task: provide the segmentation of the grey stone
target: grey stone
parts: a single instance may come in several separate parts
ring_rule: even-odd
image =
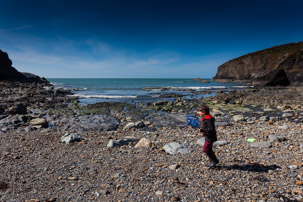
[[[278,129],[283,130],[287,130],[289,127],[286,125],[282,125],[284,126],[278,126]]]
[[[230,143],[227,141],[216,141],[216,143],[215,141],[213,145],[214,147],[218,146],[222,146]]]
[[[267,116],[263,116],[258,119],[261,121],[269,121],[269,117]]]
[[[279,142],[280,141],[278,137],[276,135],[272,135],[272,134],[268,136],[269,141],[272,142]]]
[[[111,148],[119,146],[127,145],[132,142],[136,142],[140,140],[136,139],[127,139],[115,140],[111,139],[107,145],[108,148]]]
[[[167,153],[171,154],[175,154],[179,153],[184,154],[188,154],[190,153],[189,149],[184,146],[179,144],[180,143],[172,142],[170,143],[165,145],[163,148]]]
[[[59,120],[53,121],[54,125],[63,129],[73,131],[71,130],[80,131],[97,131],[95,130],[101,131],[105,131],[116,130],[120,124],[120,120],[118,118],[108,115],[85,115],[81,116],[71,117],[66,118],[62,118]]]
[[[158,196],[162,196],[163,195],[163,191],[156,191],[156,195]]]
[[[221,126],[229,126],[232,124],[230,122],[216,121],[215,122],[215,126],[218,126],[216,127]]]
[[[205,142],[205,138],[201,138],[197,140],[197,144],[203,147]]]
[[[262,142],[255,142],[250,144],[251,147],[256,148],[270,148],[271,147],[271,143],[269,142],[264,141]]]
[[[268,170],[269,175],[270,174],[273,174],[274,172],[274,170]]]
[[[28,132],[34,131],[36,129],[33,127],[29,126],[25,128],[25,131]]]
[[[66,133],[65,135],[61,137],[61,142],[64,143],[70,143],[77,142],[81,141],[82,138],[80,136],[76,134],[72,134]]]
[[[283,119],[284,118],[288,118],[293,116],[293,114],[291,113],[286,113],[282,114]]]
[[[135,123],[135,127],[137,128],[141,128],[145,127],[145,125],[143,121],[139,121]]]

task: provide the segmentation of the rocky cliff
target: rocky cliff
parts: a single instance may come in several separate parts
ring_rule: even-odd
[[[23,74],[19,72],[13,67],[12,66],[12,62],[9,58],[7,53],[0,50],[0,81],[5,80],[13,81],[26,80],[26,78]]]
[[[235,81],[248,82],[254,85],[263,85],[274,86],[278,85],[282,86],[286,86],[290,84],[294,84],[294,85],[303,83],[303,41],[298,43],[293,43],[277,46],[245,55],[227,62],[218,67],[217,75],[212,80],[219,81],[225,81],[223,82]]]
[[[24,73],[24,74],[18,71],[13,67],[12,66],[12,62],[9,58],[8,54],[7,53],[0,50],[0,81],[12,81],[29,82],[44,83],[48,83],[48,82],[45,78],[41,78],[35,75],[28,73]]]

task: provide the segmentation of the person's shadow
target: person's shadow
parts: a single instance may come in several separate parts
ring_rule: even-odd
[[[266,173],[270,170],[275,170],[281,167],[277,166],[278,165],[264,165],[256,163],[250,163],[252,164],[238,165],[240,164],[226,165],[220,165],[216,166],[216,169],[234,170],[246,171],[251,172]]]

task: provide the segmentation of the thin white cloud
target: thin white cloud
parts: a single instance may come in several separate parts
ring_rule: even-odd
[[[23,25],[21,26],[8,28],[4,28],[0,29],[0,32],[9,32],[21,30],[27,29],[33,27],[30,25]]]

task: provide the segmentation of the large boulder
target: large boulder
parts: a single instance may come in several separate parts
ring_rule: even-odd
[[[225,63],[218,67],[217,75],[212,80],[229,82],[232,81],[249,82],[255,85],[280,86],[286,86],[292,84],[301,84],[303,81],[303,41],[298,43],[293,43],[277,46],[263,50],[252,53],[236,58]]]

